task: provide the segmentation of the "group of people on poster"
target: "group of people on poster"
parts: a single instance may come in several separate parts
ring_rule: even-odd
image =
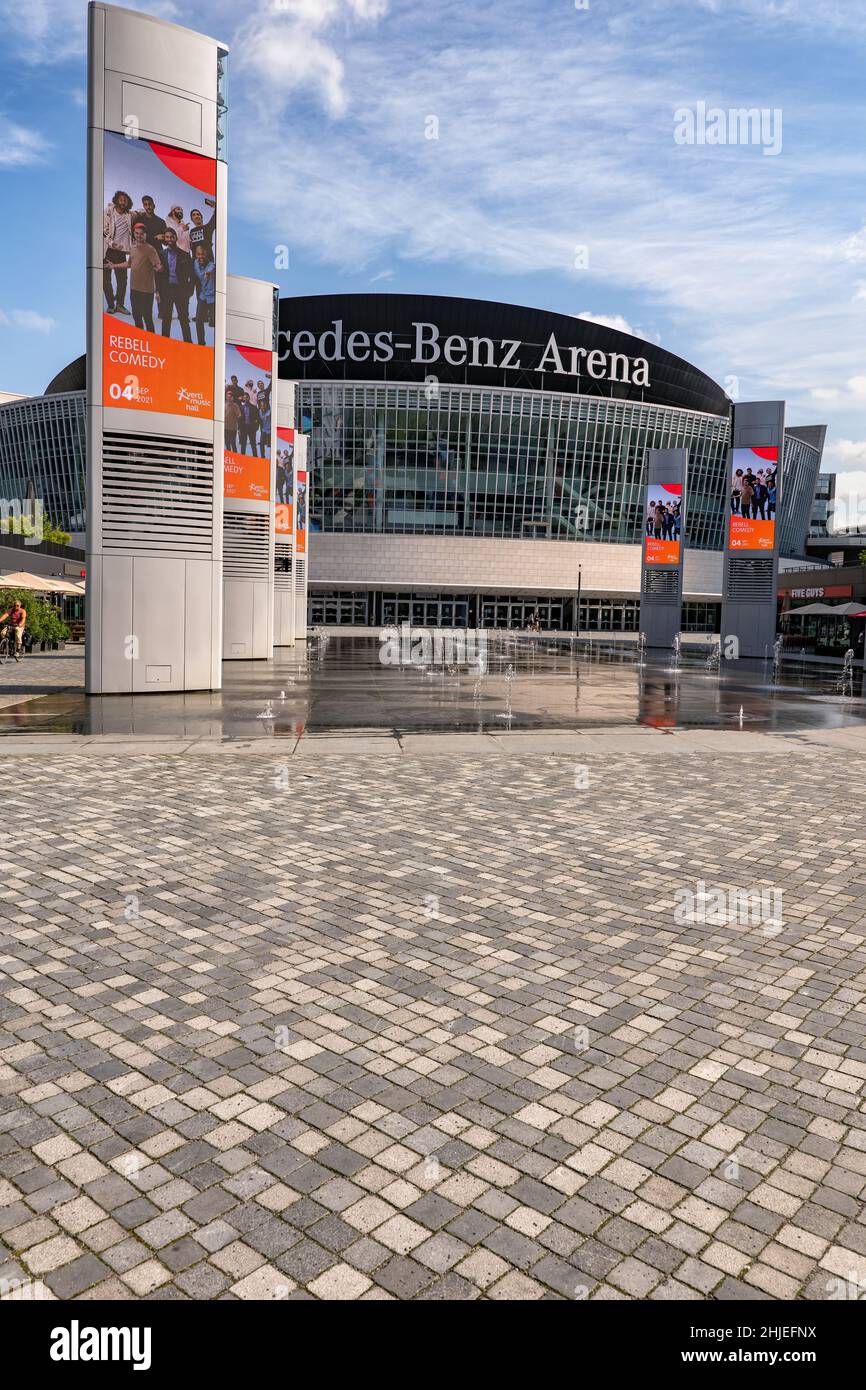
[[[645,528],[647,536],[656,539],[679,541],[681,532],[681,500],[667,501],[661,498],[650,498]]]
[[[293,468],[294,445],[286,447],[277,449],[276,456],[276,503],[283,505],[292,506]]]
[[[225,390],[225,449],[235,454],[250,454],[264,459],[270,457],[271,421],[271,401],[272,385],[269,373],[266,380],[260,379],[255,382],[250,377],[242,387],[236,375],[231,376]]]
[[[777,491],[776,487],[777,471],[775,467],[758,468],[754,471],[750,465],[745,468],[735,467],[733,474],[730,507],[732,516],[771,521],[775,519]]]
[[[201,346],[212,345],[216,296],[215,241],[216,199],[205,196],[201,200],[211,215],[196,206],[186,219],[182,205],[173,204],[162,217],[151,194],[141,194],[137,209],[128,191],[117,189],[105,207],[103,217],[103,286],[107,314],[131,317],[137,328],[172,338],[175,322],[184,342],[192,343],[191,317],[195,317],[196,341]],[[190,315],[192,297],[196,296],[194,316]]]

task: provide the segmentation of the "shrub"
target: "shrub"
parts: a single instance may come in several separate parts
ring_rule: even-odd
[[[31,591],[11,588],[0,588],[0,613],[4,613],[9,609],[16,598],[27,611],[27,628],[33,638],[34,642],[51,641],[57,642],[67,640],[70,631],[58,612],[50,602]]]

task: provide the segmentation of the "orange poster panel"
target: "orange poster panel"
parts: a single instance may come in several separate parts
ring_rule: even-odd
[[[103,405],[107,406],[212,419],[214,407],[213,350],[136,329],[127,322],[106,314],[104,318],[103,351]]]
[[[268,501],[270,488],[270,463],[268,459],[239,454],[226,449],[224,453],[224,495],[226,499]]]
[[[773,550],[775,542],[775,521],[738,515],[732,515],[730,519],[730,549]]]
[[[275,531],[277,535],[286,535],[291,536],[293,531],[293,504],[277,504],[275,508]]]
[[[656,564],[679,564],[679,542],[675,540],[657,539],[653,536],[646,536],[646,557],[647,563]]]

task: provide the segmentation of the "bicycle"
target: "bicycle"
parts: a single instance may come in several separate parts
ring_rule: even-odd
[[[16,663],[20,662],[23,651],[23,639],[20,650],[17,644],[15,630],[8,624],[0,633],[0,664],[4,664],[7,659],[13,659]]]

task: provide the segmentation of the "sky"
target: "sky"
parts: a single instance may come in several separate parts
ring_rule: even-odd
[[[836,470],[851,515],[866,516],[866,109],[862,96],[866,40],[866,6],[855,0],[373,0],[156,0],[136,7],[210,34],[229,46],[229,268],[235,273],[276,280],[284,295],[375,290],[465,295],[593,317],[659,343],[709,374],[740,400],[786,398],[789,424],[828,424],[824,470]],[[0,179],[4,228],[0,245],[0,390],[36,393],[84,346],[85,0],[0,0]],[[683,111],[700,112],[719,132],[735,133],[712,112],[756,107],[766,112],[764,143],[695,143]]]

